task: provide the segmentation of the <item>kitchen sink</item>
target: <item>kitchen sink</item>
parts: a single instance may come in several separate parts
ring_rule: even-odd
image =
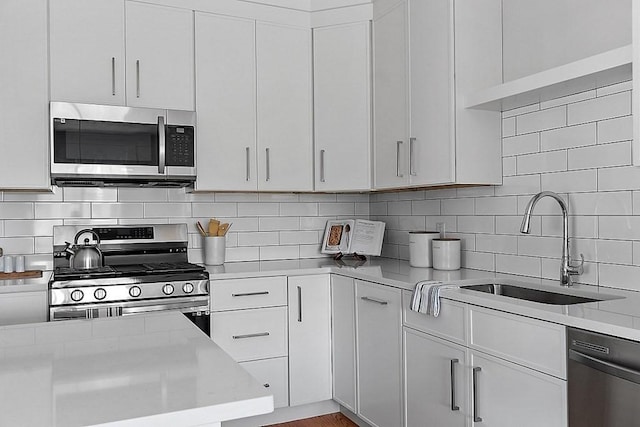
[[[492,283],[490,284],[481,284],[461,286],[461,289],[465,289],[487,293],[546,304],[557,305],[566,305],[586,303],[602,301],[602,299],[597,299],[586,297],[523,287],[505,284],[498,284]]]

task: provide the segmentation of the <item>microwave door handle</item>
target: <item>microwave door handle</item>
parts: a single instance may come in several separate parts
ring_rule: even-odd
[[[163,116],[158,116],[158,122],[157,127],[158,125],[159,147],[159,158],[158,171],[161,175],[165,173],[166,157],[166,139],[165,124],[165,120]]]

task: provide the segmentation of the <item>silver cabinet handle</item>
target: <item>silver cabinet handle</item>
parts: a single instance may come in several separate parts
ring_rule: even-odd
[[[159,139],[159,157],[158,172],[163,175],[165,171],[166,157],[166,138],[164,118],[163,116],[158,116],[158,120],[157,127]]]
[[[247,182],[250,181],[250,147],[246,147],[246,180]]]
[[[397,164],[396,173],[397,177],[403,177],[403,174],[401,174],[400,167],[400,156],[401,146],[403,143],[403,141],[397,141],[396,152],[396,156]]]
[[[140,98],[140,60],[136,60],[136,97],[139,98]]]
[[[416,176],[416,174],[414,164],[414,147],[416,140],[415,136],[410,138],[409,155],[409,172],[411,176]]]
[[[387,301],[381,300],[374,298],[365,296],[360,298],[362,299],[362,300],[376,303],[382,305],[387,305],[388,303]]]
[[[450,367],[451,389],[451,411],[459,411],[460,407],[456,403],[456,392],[455,387],[456,383],[455,376],[455,365],[460,361],[457,359],[450,359]]]
[[[478,406],[477,397],[478,393],[477,386],[477,373],[481,371],[481,367],[474,367],[472,373],[473,373],[472,377],[473,401],[473,422],[482,422],[482,418],[478,414]]]
[[[268,148],[265,149],[266,169],[266,181],[269,181],[270,179],[270,149]]]
[[[268,295],[269,293],[269,291],[261,291],[257,292],[253,292],[243,293],[232,294],[232,297],[238,297],[253,296]]]
[[[112,96],[115,96],[116,94],[116,78],[115,74],[116,74],[115,66],[115,62],[116,58],[114,57],[112,57],[111,65],[112,77]]]
[[[261,332],[263,333],[258,333],[239,335],[235,335],[231,337],[236,340],[239,339],[243,339],[268,336],[271,334],[268,332]]]
[[[320,150],[320,182],[325,182],[325,161],[324,163],[325,157],[325,150]]]
[[[298,322],[302,322],[302,290],[300,286],[297,286],[298,307]]]

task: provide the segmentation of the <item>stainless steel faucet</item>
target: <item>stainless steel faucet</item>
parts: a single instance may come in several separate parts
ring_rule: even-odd
[[[577,266],[571,266],[569,256],[568,216],[566,202],[557,194],[550,191],[543,191],[533,196],[526,208],[520,231],[524,234],[530,234],[530,227],[531,215],[534,207],[540,199],[547,196],[556,200],[559,204],[561,208],[563,217],[563,238],[562,259],[560,275],[560,282],[562,286],[571,286],[571,275],[579,275],[583,273],[584,257],[581,253],[581,263]]]

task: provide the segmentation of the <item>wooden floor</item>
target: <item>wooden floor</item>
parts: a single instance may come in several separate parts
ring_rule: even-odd
[[[316,417],[280,424],[272,425],[268,427],[357,427],[357,425],[350,421],[350,420],[340,413],[332,414]]]

